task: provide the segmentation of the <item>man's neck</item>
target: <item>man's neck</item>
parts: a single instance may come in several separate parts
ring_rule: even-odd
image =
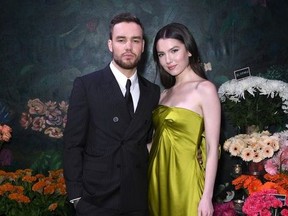
[[[136,72],[137,68],[129,69],[125,69],[121,67],[113,60],[112,59],[112,64],[124,75],[128,78],[129,78]]]

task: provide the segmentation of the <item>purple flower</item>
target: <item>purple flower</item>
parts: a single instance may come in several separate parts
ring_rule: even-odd
[[[3,166],[7,166],[11,165],[13,157],[12,154],[11,150],[7,149],[8,148],[4,148],[0,150],[0,165]]]

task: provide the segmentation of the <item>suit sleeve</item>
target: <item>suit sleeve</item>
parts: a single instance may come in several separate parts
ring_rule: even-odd
[[[87,130],[89,123],[89,111],[87,97],[85,89],[83,82],[80,78],[76,78],[74,82],[72,91],[70,97],[69,101],[69,105],[67,117],[67,123],[64,132],[64,152],[63,158],[64,176],[68,194],[68,198],[71,200],[82,196],[82,172],[83,168],[82,159],[83,152],[85,147]]]
[[[154,97],[155,99],[153,100],[154,106],[153,111],[156,108],[159,102],[160,98],[160,87],[156,85],[154,85],[154,91],[155,91],[153,95],[155,95]],[[150,128],[148,132],[147,139],[147,143],[151,143],[153,139],[154,131],[153,122],[151,122],[151,124]]]

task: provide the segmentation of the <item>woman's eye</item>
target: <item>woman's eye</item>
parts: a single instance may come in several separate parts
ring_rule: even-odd
[[[172,53],[174,53],[178,52],[178,49],[174,49],[173,48]]]

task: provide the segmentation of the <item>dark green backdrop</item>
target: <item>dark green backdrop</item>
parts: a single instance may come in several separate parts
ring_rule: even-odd
[[[8,163],[4,169],[11,169],[31,167],[39,171],[44,171],[61,167],[61,159],[62,139],[50,138],[42,133],[21,127],[19,123],[21,113],[27,111],[27,100],[37,98],[43,101],[67,101],[69,96],[74,78],[101,68],[107,65],[111,59],[107,48],[108,26],[111,17],[120,12],[129,11],[140,17],[145,27],[147,43],[143,67],[145,77],[154,82],[156,76],[152,59],[151,46],[155,34],[160,27],[171,22],[180,22],[188,26],[195,37],[202,55],[203,62],[212,64],[212,71],[208,71],[208,77],[218,86],[228,80],[233,78],[233,71],[237,69],[250,66],[252,75],[259,75],[288,81],[288,0],[145,0],[36,0],[0,0],[0,9],[0,123],[5,123],[13,127],[13,137],[11,142],[5,144],[6,154],[1,156]],[[229,158],[224,155],[221,160],[220,177],[227,176],[232,163],[225,163]],[[227,138],[235,130],[226,124],[224,119],[222,139]]]

